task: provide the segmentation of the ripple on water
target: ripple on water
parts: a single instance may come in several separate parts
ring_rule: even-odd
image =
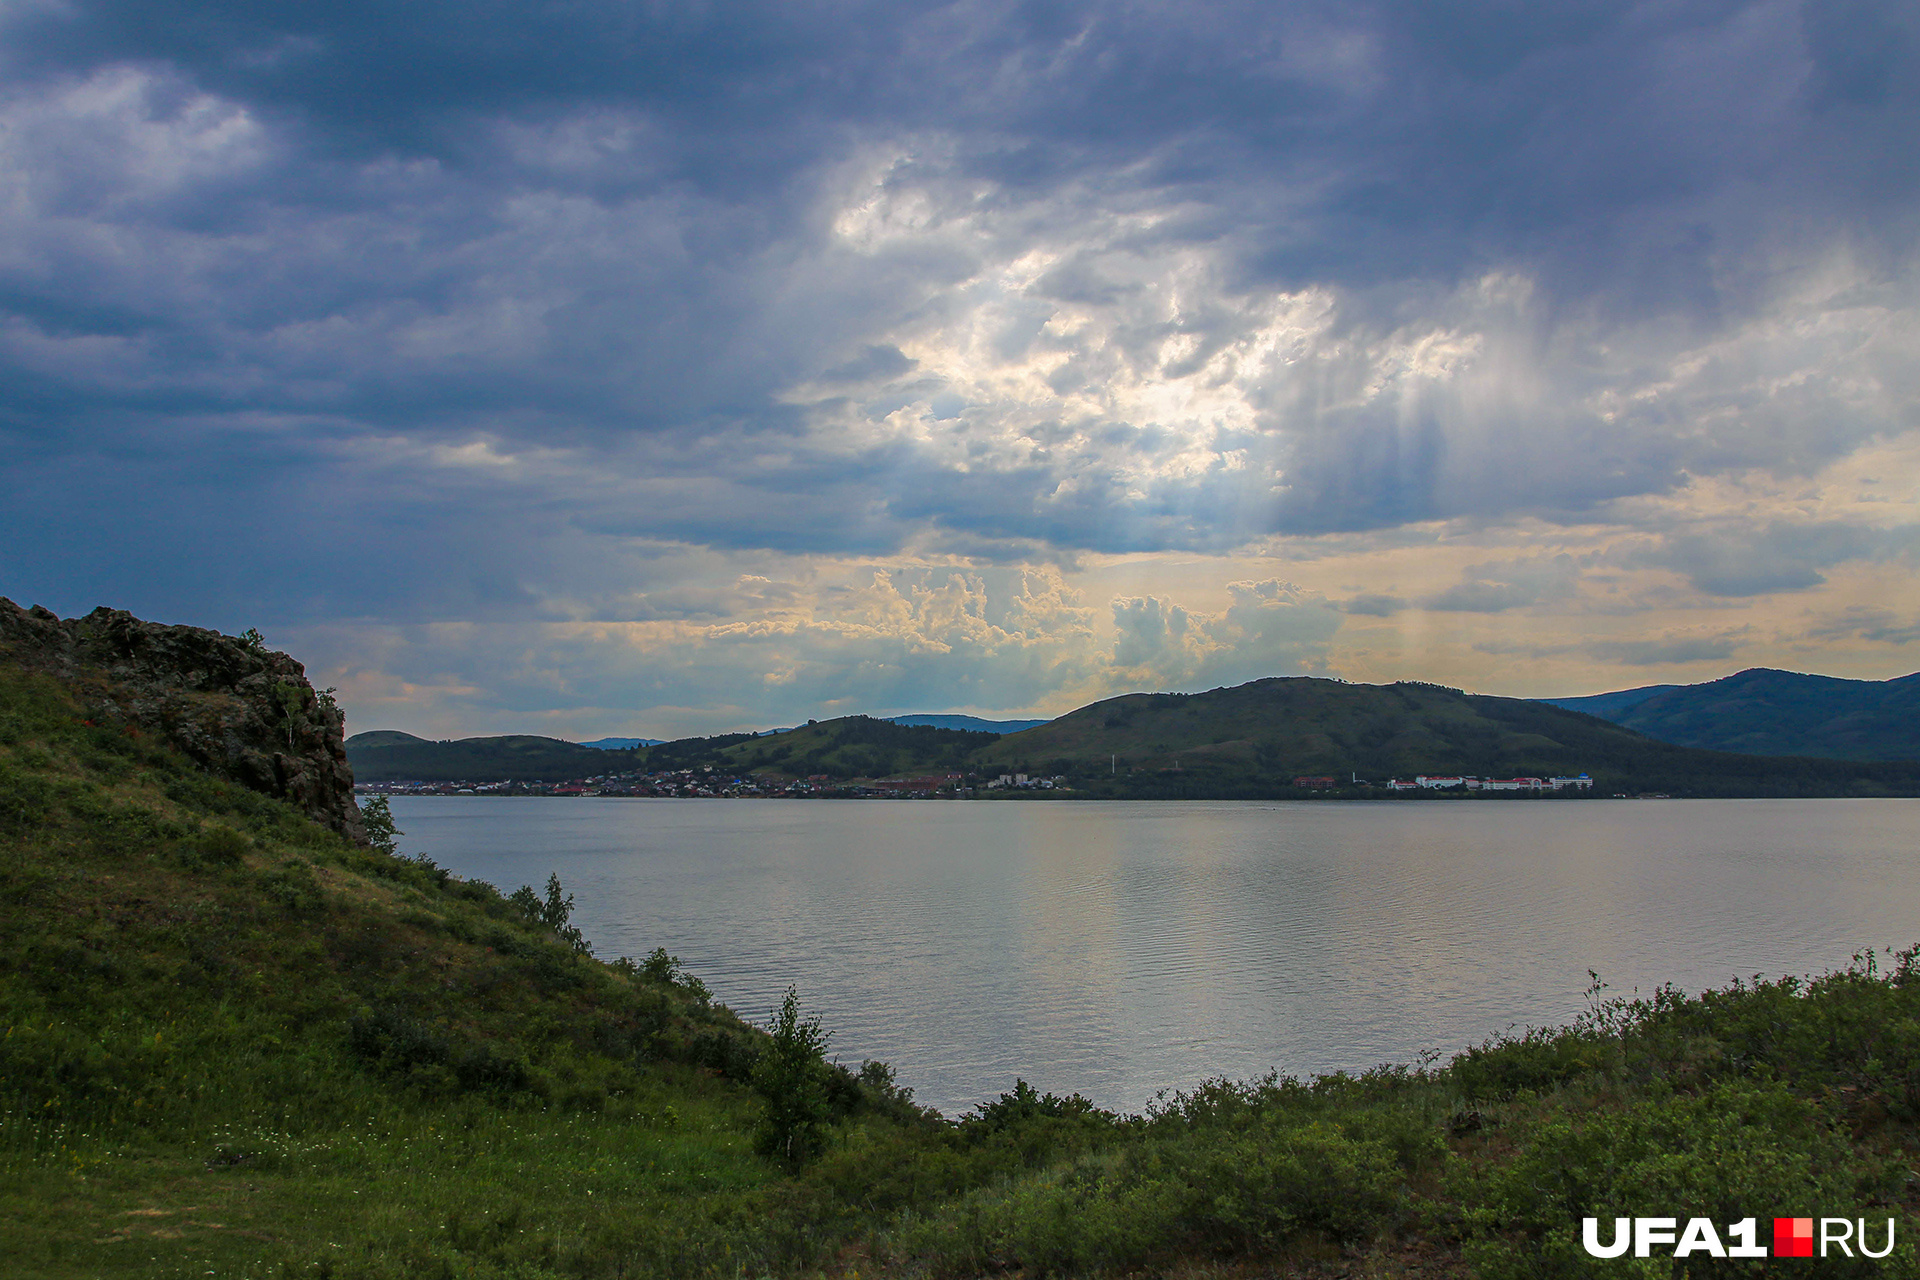
[[[831,1030],[841,1059],[885,1058],[923,1101],[955,1113],[1010,1088],[1016,1074],[1049,1091],[1085,1093],[1104,1105],[1137,1110],[1161,1087],[1188,1088],[1207,1077],[1359,1069],[1435,1047],[1453,1050],[1510,1026],[1560,1022],[1579,1010],[1591,967],[1621,993],[1670,981],[1694,991],[1745,974],[1825,971],[1863,947],[1920,941],[1920,888],[1905,868],[1920,831],[1919,801],[1027,804],[653,801],[403,797],[393,801],[406,849],[507,889],[558,873],[578,903],[575,919],[602,955],[639,955],[663,945],[744,1016],[763,1020],[790,982]]]

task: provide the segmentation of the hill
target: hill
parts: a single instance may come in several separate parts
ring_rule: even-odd
[[[749,1085],[757,1063],[783,1042],[742,1022],[664,952],[604,964],[569,922],[572,900],[556,879],[509,895],[395,851],[382,800],[360,815],[350,794],[289,793],[284,780],[313,779],[343,756],[340,727],[291,659],[207,630],[157,627],[114,613],[67,621],[0,602],[0,1160],[7,1277],[313,1274],[337,1277],[679,1275],[729,1253],[754,1270],[789,1270],[802,1252],[784,1164],[757,1153],[772,1092]],[[812,1055],[802,1061],[821,1124],[928,1125],[875,1067],[861,1079]],[[197,759],[145,726],[157,707],[226,725],[236,741]],[[244,737],[254,721],[278,751],[278,775],[256,769]],[[288,733],[284,712],[305,698],[307,718]],[[201,723],[175,732],[204,746]]]
[[[401,731],[367,731],[345,739],[345,747],[350,750],[363,750],[375,747],[408,746],[431,746],[433,742]]]
[[[1618,723],[1618,717],[1647,699],[1670,690],[1686,687],[1677,685],[1652,685],[1605,693],[1568,698],[1546,698],[1535,700],[1598,717]]]
[[[286,780],[324,778],[340,750],[339,728],[291,660],[212,633],[107,618],[15,621],[0,601],[0,1199],[8,1280],[271,1275],[360,1280],[902,1275],[1508,1277],[1593,1274],[1579,1245],[1582,1212],[1710,1216],[1717,1225],[1815,1204],[1897,1221],[1905,1242],[1919,1201],[1909,1170],[1920,1144],[1920,971],[1912,951],[1813,980],[1756,981],[1692,999],[1670,990],[1633,1002],[1600,998],[1575,1025],[1499,1038],[1440,1064],[1300,1080],[1216,1081],[1129,1118],[1021,1083],[952,1123],[916,1109],[881,1063],[850,1071],[824,1059],[828,1033],[790,998],[764,1031],[742,1023],[664,951],[604,963],[570,924],[571,899],[556,879],[506,895],[395,851],[379,800],[347,822],[323,790],[288,791]],[[305,707],[277,775],[254,770],[247,725],[285,735],[274,709]],[[1822,1262],[1818,1275],[1913,1277],[1911,1247],[1884,1262]],[[146,717],[161,705],[210,718],[173,729]],[[208,744],[199,731],[214,721],[234,728],[234,744]]]
[[[1000,738],[1000,734],[905,724],[858,715],[809,724],[773,735],[737,734],[667,743],[641,752],[641,766],[650,770],[710,767],[737,773],[763,773],[784,777],[824,777],[836,780],[967,771],[975,752]]]
[[[1486,696],[1418,683],[1373,686],[1302,677],[1269,679],[1198,694],[1134,694],[1095,703],[1041,727],[996,739],[973,755],[976,768],[1066,776],[1076,791],[1092,796],[1224,798],[1295,794],[1289,784],[1295,776],[1326,776],[1341,781],[1429,775],[1541,776],[1591,773],[1596,794],[1657,792],[1695,796],[1920,794],[1920,764],[1848,764],[1827,760],[1768,758],[1698,750],[1660,742],[1598,718],[1534,701]]]
[[[356,735],[344,741],[346,757],[360,782],[544,780],[550,782],[601,775],[633,767],[634,754],[631,750],[605,749],[534,735],[509,735],[434,742],[399,733],[384,731]]]
[[[1920,673],[1883,681],[1853,680],[1759,668],[1698,685],[1657,686],[1586,697],[1542,700],[1557,706],[1587,712],[1663,741],[1685,746],[1769,756],[1803,756],[1850,760],[1920,760]]]
[[[64,620],[44,608],[23,609],[0,597],[0,666],[54,680],[89,722],[119,725],[132,741],[170,748],[209,773],[289,803],[308,818],[352,840],[364,837],[352,795],[353,777],[340,737],[344,719],[329,690],[314,690],[300,665],[288,655],[268,650],[256,632],[236,639],[200,628],[151,624],[122,611],[100,608],[81,618]]]

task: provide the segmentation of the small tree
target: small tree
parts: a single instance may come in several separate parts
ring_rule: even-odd
[[[756,1137],[756,1150],[795,1169],[819,1154],[824,1147],[829,1114],[828,1070],[823,1054],[831,1034],[822,1030],[819,1017],[801,1017],[796,989],[790,986],[768,1029],[773,1039],[753,1069],[752,1084],[767,1104]]]
[[[569,923],[574,905],[573,895],[565,894],[557,873],[550,873],[544,900],[529,886],[522,886],[507,899],[519,908],[529,922],[552,930],[577,953],[585,954],[591,949],[579,928]]]
[[[304,693],[297,684],[279,680],[273,687],[273,694],[282,714],[282,727],[287,737],[290,752],[296,747],[296,734],[306,727],[306,701]]]
[[[371,846],[379,852],[392,856],[398,856],[396,837],[404,833],[399,830],[391,813],[389,798],[383,795],[371,798],[361,805],[362,824]]]

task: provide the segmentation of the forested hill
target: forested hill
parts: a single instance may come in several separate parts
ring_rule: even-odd
[[[644,768],[654,770],[711,767],[739,773],[762,772],[791,777],[822,776],[838,780],[936,772],[967,772],[978,749],[1001,739],[998,733],[895,723],[866,716],[849,716],[762,736],[740,734],[665,743],[641,753]]]
[[[1302,775],[1379,781],[1421,773],[1501,776],[1591,773],[1597,794],[1659,792],[1695,796],[1920,794],[1920,766],[1747,756],[1688,748],[1658,741],[1595,717],[1534,701],[1469,694],[1429,684],[1365,685],[1305,677],[1269,679],[1197,694],[1133,694],[1096,703],[1035,729],[997,739],[974,754],[978,767],[1067,776],[1077,791],[1120,796],[1234,797],[1289,794],[1291,779]]]
[[[1753,669],[1698,685],[1662,686],[1585,697],[1541,700],[1560,707],[1589,713],[1660,740],[1686,746],[1771,756],[1792,755],[1854,760],[1920,760],[1920,673],[1884,681],[1853,680],[1768,669]]]
[[[552,782],[611,773],[634,768],[635,752],[594,748],[547,737],[524,735],[482,737],[436,742],[393,731],[377,731],[349,737],[345,743],[346,756],[357,782],[419,781],[423,782],[533,780]]]

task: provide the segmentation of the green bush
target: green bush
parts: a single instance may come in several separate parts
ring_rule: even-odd
[[[237,830],[222,824],[211,824],[183,850],[183,857],[189,864],[223,868],[240,865],[246,854],[254,848],[253,842]]]
[[[164,1027],[130,1019],[118,1020],[104,1027],[82,1027],[66,1020],[29,1019],[10,1025],[0,1037],[0,1075],[11,1095],[35,1109],[51,1110],[111,1104],[120,1112],[165,1094],[171,1081],[175,1043]]]
[[[1502,1167],[1463,1170],[1453,1191],[1469,1208],[1467,1258],[1487,1280],[1519,1280],[1523,1277],[1600,1277],[1634,1273],[1634,1262],[1591,1259],[1580,1244],[1581,1219],[1641,1216],[1706,1217],[1720,1228],[1749,1216],[1763,1222],[1790,1208],[1817,1214],[1822,1207],[1860,1207],[1884,1203],[1900,1190],[1906,1169],[1894,1158],[1861,1159],[1815,1104],[1772,1080],[1730,1080],[1697,1095],[1665,1093],[1614,1111],[1556,1112],[1510,1136],[1518,1153]],[[1913,1274],[1885,1264],[1828,1259],[1822,1265],[1822,1276]],[[1766,1259],[1714,1261],[1715,1275],[1770,1275]],[[1651,1259],[1638,1264],[1638,1274],[1678,1274],[1672,1259]]]
[[[1499,1038],[1466,1050],[1456,1057],[1450,1067],[1453,1082],[1468,1099],[1502,1099],[1528,1092],[1539,1092],[1583,1078],[1609,1064],[1613,1045],[1604,1037],[1581,1028],[1530,1029],[1518,1037]]]
[[[394,1008],[384,1007],[356,1014],[348,1024],[348,1048],[359,1058],[389,1077],[402,1080],[429,1095],[466,1091],[519,1092],[533,1087],[534,1079],[524,1058],[499,1054],[485,1044],[473,1043]]]
[[[822,1030],[819,1017],[801,1017],[795,988],[789,987],[768,1028],[771,1038],[751,1073],[752,1085],[765,1102],[765,1112],[755,1135],[756,1150],[793,1168],[808,1162],[824,1148],[827,1122],[830,1116],[829,1071],[822,1056],[830,1035]]]
[[[320,911],[325,900],[310,864],[300,859],[285,859],[279,865],[261,872],[260,883],[265,896],[293,916],[310,916]]]
[[[1182,1256],[1269,1256],[1303,1236],[1339,1242],[1361,1242],[1394,1227],[1406,1206],[1403,1172],[1387,1149],[1323,1121],[1298,1122],[1265,1114],[1233,1134],[1197,1131],[1130,1144],[1116,1161],[1096,1161],[1032,1175],[1003,1190],[982,1190],[909,1232],[913,1251],[935,1251],[957,1270],[1020,1269],[1039,1276],[1147,1267]]]

